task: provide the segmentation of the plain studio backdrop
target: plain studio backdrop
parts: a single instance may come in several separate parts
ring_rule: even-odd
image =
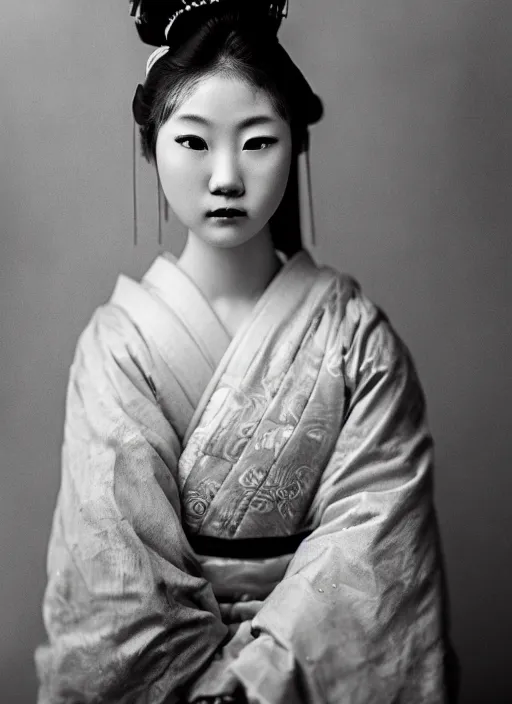
[[[436,497],[445,549],[452,606],[452,632],[462,665],[461,704],[500,704],[512,701],[512,575],[511,356],[507,346],[511,343],[512,101],[512,2],[502,0],[290,0],[290,17],[282,24],[281,39],[325,103],[325,119],[312,129],[312,172],[318,245],[313,256],[355,276],[369,296],[382,306],[413,352],[428,399],[430,422],[437,445]],[[0,105],[1,281],[0,702],[7,704],[32,704],[36,697],[33,650],[44,637],[40,609],[45,581],[46,549],[59,479],[66,381],[77,338],[96,306],[108,299],[119,271],[139,277],[158,253],[155,180],[151,169],[140,162],[140,244],[132,246],[132,96],[150,50],[139,42],[126,0],[83,2],[64,0],[0,1]],[[179,255],[184,242],[182,229],[172,220],[164,226],[164,247]]]

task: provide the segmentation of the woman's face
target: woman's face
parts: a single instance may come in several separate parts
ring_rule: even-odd
[[[156,144],[157,167],[164,192],[172,209],[180,221],[198,237],[210,245],[220,247],[233,247],[245,243],[264,229],[282,199],[287,183],[290,169],[292,149],[291,131],[288,123],[279,116],[266,93],[234,77],[215,75],[202,79],[188,98],[182,102],[159,131]],[[244,215],[232,217],[215,217],[211,212],[221,208],[235,208],[243,211]]]

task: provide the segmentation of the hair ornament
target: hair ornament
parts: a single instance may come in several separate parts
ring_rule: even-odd
[[[312,91],[303,75],[277,40],[277,33],[283,18],[288,16],[288,0],[130,0],[131,14],[135,19],[136,28],[140,38],[143,42],[156,48],[149,57],[146,64],[147,84],[138,86],[133,101],[132,110],[134,118],[133,143],[133,186],[134,244],[138,239],[137,177],[137,162],[136,141],[138,124],[143,147],[143,154],[149,162],[149,155],[154,147],[155,125],[151,122],[155,87],[160,79],[156,70],[153,83],[149,75],[156,63],[170,51],[179,51],[201,26],[217,15],[229,17],[233,11],[235,20],[239,19],[250,28],[261,29],[267,42],[274,34],[277,42],[278,59],[281,63],[292,93],[302,96],[300,105],[296,106],[300,113],[300,123],[297,129],[297,159],[292,171],[289,186],[283,198],[284,206],[274,214],[275,233],[294,231],[299,233],[299,242],[307,242],[311,248],[315,246],[315,227],[313,213],[311,173],[308,126],[320,120],[323,112],[322,102]],[[158,202],[158,222],[159,244],[162,244],[162,218],[167,219],[168,205],[158,182],[157,188]],[[274,240],[276,247],[286,253],[294,253],[297,244],[295,237],[289,243],[287,237],[276,234]]]
[[[170,30],[172,26],[178,17],[185,12],[187,12],[199,7],[207,5],[211,5],[224,1],[222,0],[181,0],[182,4],[182,7],[176,10],[170,18],[165,30],[165,38],[168,39]],[[270,2],[268,9],[268,15],[276,17],[286,17],[288,14],[288,0],[286,2],[280,1]]]
[[[162,57],[167,54],[170,48],[168,45],[163,45],[156,49],[149,57],[147,61],[146,68],[146,76],[148,75],[153,65]]]
[[[289,0],[130,0],[130,14],[134,17],[138,32],[143,42],[156,46],[167,45],[172,46],[172,40],[170,36],[170,30],[180,16],[190,13],[197,9],[231,4],[234,7],[252,12],[256,11],[274,20],[276,32],[282,19],[288,15]]]
[[[182,0],[183,7],[179,8],[170,18],[168,23],[165,29],[165,37],[167,41],[169,33],[172,26],[178,17],[186,11],[190,11],[195,8],[202,6],[209,5],[219,2],[219,0],[203,0],[191,2],[188,0]]]

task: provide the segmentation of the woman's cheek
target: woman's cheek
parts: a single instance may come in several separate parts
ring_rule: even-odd
[[[280,184],[287,182],[290,170],[291,160],[287,153],[276,152],[275,156],[270,160],[269,160],[267,176],[268,180],[274,184]]]
[[[160,178],[164,192],[169,200],[174,200],[191,195],[197,188],[198,179],[199,177],[195,169],[182,165],[178,161],[170,165],[166,165],[160,171]]]

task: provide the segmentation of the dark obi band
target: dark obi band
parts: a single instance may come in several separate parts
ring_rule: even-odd
[[[276,557],[294,553],[305,538],[311,535],[312,531],[305,531],[291,536],[278,536],[255,538],[228,539],[198,535],[188,535],[188,539],[194,551],[199,555],[217,557],[245,559],[258,559]]]

